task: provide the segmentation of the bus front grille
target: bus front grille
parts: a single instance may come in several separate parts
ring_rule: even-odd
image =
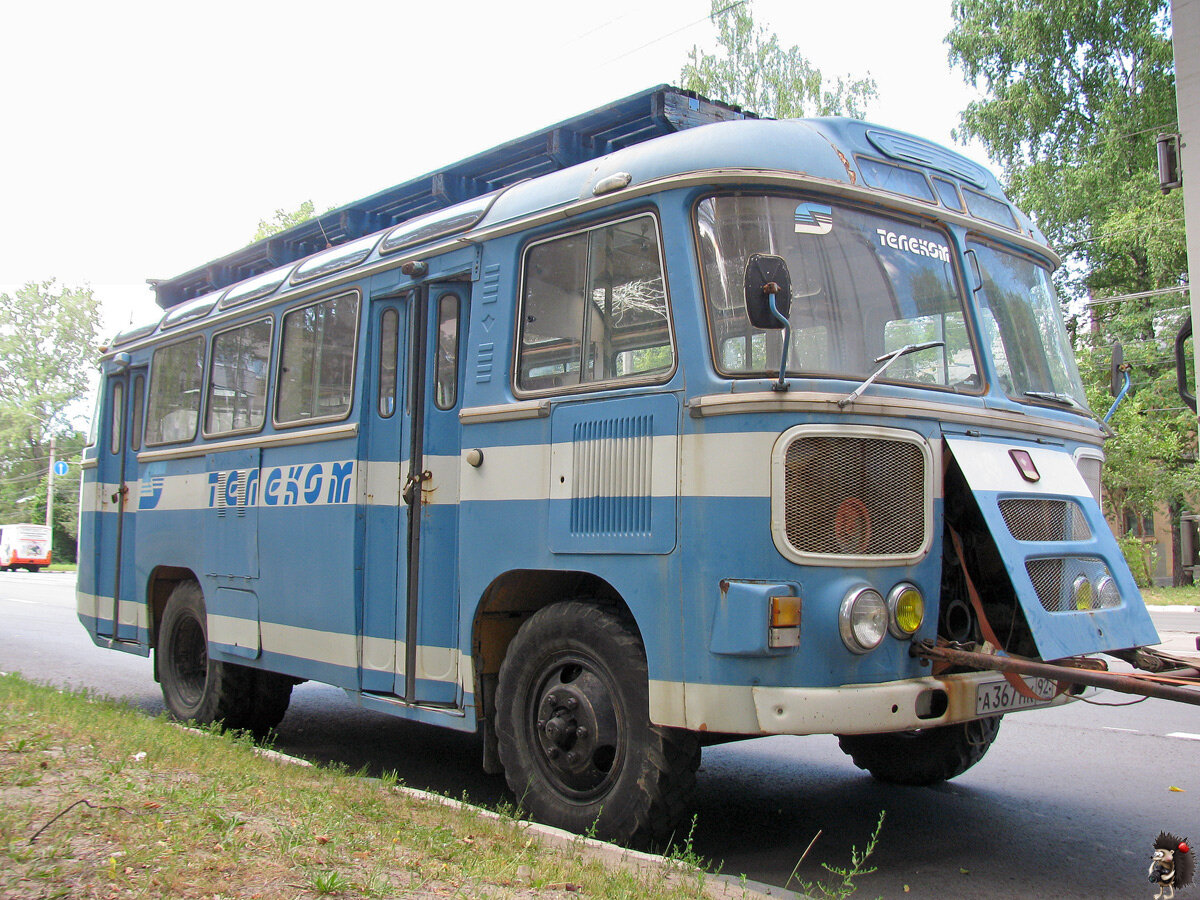
[[[929,518],[926,514],[927,457],[920,444],[909,441],[863,437],[799,435],[788,444],[784,457],[784,530],[788,544],[801,557],[912,557],[922,552],[928,541]]]

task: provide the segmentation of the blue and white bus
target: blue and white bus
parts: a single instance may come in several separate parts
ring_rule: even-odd
[[[753,735],[835,733],[854,762],[885,781],[925,785],[955,776],[982,758],[1006,712],[1067,702],[1078,689],[932,661],[920,649],[940,645],[1047,661],[1158,642],[1138,591],[1098,505],[1103,433],[1088,408],[1050,278],[1059,260],[986,170],[954,152],[907,134],[845,118],[767,121],[661,87],[329,214],[156,286],[162,314],[117,336],[104,353],[94,442],[84,454],[78,614],[97,644],[149,656],[173,716],[264,732],[282,720],[293,684],[309,678],[341,687],[366,708],[483,735],[484,767],[500,772],[534,818],[621,841],[662,841],[686,811],[703,745]]]

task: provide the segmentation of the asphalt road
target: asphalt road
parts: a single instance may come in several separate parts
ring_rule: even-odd
[[[845,865],[852,845],[863,847],[881,811],[887,813],[881,839],[872,861],[880,871],[859,881],[860,896],[930,898],[1047,898],[1153,897],[1146,875],[1152,841],[1160,828],[1200,839],[1200,707],[1149,700],[1130,706],[1075,705],[1008,716],[987,758],[961,777],[936,788],[905,788],[876,783],[841,754],[833,737],[770,737],[705,749],[699,782],[693,849],[725,872],[782,887],[814,834],[821,835],[797,874],[808,881],[824,876],[820,864]],[[307,683],[297,688],[276,742],[280,750],[312,760],[337,761],[375,773],[394,769],[408,785],[488,804],[507,798],[502,778],[485,776],[479,768],[480,746],[475,737],[418,725],[359,709],[341,690]],[[116,696],[153,715],[164,711],[149,660],[94,647],[74,617],[73,576],[0,572],[0,671],[18,671],[29,679]],[[1156,624],[1178,649],[1190,648],[1200,630],[1200,612],[1154,611]],[[1094,698],[1101,703],[1128,703],[1129,697],[1103,692]]]

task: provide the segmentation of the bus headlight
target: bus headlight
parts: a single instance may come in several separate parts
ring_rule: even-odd
[[[1118,587],[1111,575],[1105,574],[1099,580],[1096,586],[1097,606],[1102,610],[1121,606],[1121,595]]]
[[[1071,599],[1075,610],[1089,610],[1093,608],[1093,601],[1094,593],[1092,584],[1086,575],[1080,574],[1073,580]]]
[[[848,649],[857,654],[869,652],[878,646],[887,632],[889,618],[887,605],[878,591],[868,587],[859,587],[852,590],[842,601],[839,614],[839,627],[842,639]]]
[[[902,639],[911,638],[924,622],[924,603],[922,594],[917,587],[909,583],[902,583],[895,586],[889,594],[887,600],[889,616],[889,631],[896,637]]]

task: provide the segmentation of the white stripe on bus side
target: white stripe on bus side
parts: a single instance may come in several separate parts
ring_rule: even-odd
[[[538,501],[573,498],[574,444],[482,447],[483,461],[479,467],[470,466],[463,455],[425,456],[425,469],[433,475],[423,483],[425,504],[446,505],[466,501]],[[778,436],[773,431],[684,436],[679,454],[679,440],[673,436],[654,437],[651,450],[651,494],[657,496],[704,497],[770,497],[771,450]],[[258,509],[326,505],[331,502],[331,466],[346,466],[350,461],[312,461],[289,467],[262,467],[255,490]],[[130,482],[126,513],[132,513],[144,502],[143,510],[197,510],[211,508],[214,489],[207,472],[184,475],[152,475],[140,482]],[[338,494],[371,506],[395,506],[401,503],[401,490],[409,468],[408,461],[354,461],[349,486]],[[115,512],[116,506],[111,500],[117,485],[97,483],[86,485],[81,495],[82,513]]]

